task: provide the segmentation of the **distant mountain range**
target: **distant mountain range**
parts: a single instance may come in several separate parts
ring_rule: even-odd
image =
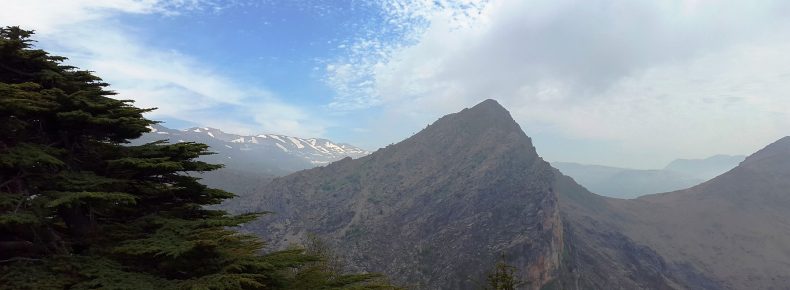
[[[235,209],[247,207],[244,203],[256,196],[258,188],[262,188],[277,176],[283,176],[297,171],[327,164],[348,157],[356,158],[369,154],[366,150],[351,145],[320,138],[304,138],[274,134],[242,135],[227,133],[215,128],[197,127],[181,130],[171,129],[158,124],[149,127],[150,131],[131,143],[138,144],[162,140],[170,142],[197,142],[207,144],[215,154],[201,157],[201,160],[211,163],[225,165],[223,169],[199,174],[203,184],[238,194],[238,198],[227,200],[222,204],[224,208]]]
[[[721,174],[735,167],[744,160],[745,156],[716,155],[705,159],[680,159],[672,161],[669,165],[662,169],[650,170],[643,170],[596,165],[590,165],[566,162],[551,162],[552,166],[558,169],[591,191],[601,195],[619,198],[634,198],[644,195],[671,191],[688,188],[701,183]]]
[[[503,254],[527,289],[785,289],[790,283],[790,178],[790,138],[785,138],[748,157],[734,169],[690,189],[627,200],[603,197],[587,190],[540,158],[530,140],[505,109],[491,99],[440,119],[410,138],[357,159],[346,158],[330,164],[280,177],[257,187],[237,205],[237,211],[271,211],[275,213],[245,226],[245,230],[267,237],[272,248],[285,248],[313,234],[330,242],[352,269],[385,273],[396,282],[417,289],[477,289],[497,257]]]
[[[334,142],[330,140],[317,138],[303,138],[273,134],[243,135],[226,133],[218,129],[203,127],[196,127],[183,130],[170,129],[160,125],[154,125],[149,128],[151,132],[134,141],[137,143],[150,142],[158,140],[169,140],[169,142],[197,142],[204,143],[210,146],[210,150],[218,154],[203,157],[209,162],[225,164],[227,168],[256,174],[283,175],[300,170],[328,164],[346,157],[356,158],[369,154],[370,152],[348,144]]]

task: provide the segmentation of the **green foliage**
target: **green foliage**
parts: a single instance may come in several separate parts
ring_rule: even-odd
[[[525,282],[520,281],[517,276],[517,269],[514,267],[506,263],[504,253],[499,262],[497,262],[493,269],[487,275],[485,290],[515,290],[522,286]]]
[[[263,243],[255,237],[237,232],[233,228],[257,218],[259,214],[232,215],[205,207],[230,198],[234,194],[202,185],[189,173],[215,170],[222,166],[197,161],[198,157],[209,154],[207,145],[189,142],[173,144],[158,142],[136,146],[126,146],[127,140],[139,137],[155,122],[144,118],[142,114],[151,110],[136,108],[128,101],[111,98],[114,93],[106,89],[107,84],[91,73],[63,64],[64,59],[32,48],[31,32],[14,27],[0,28],[0,133],[0,209],[0,287],[16,289],[373,289],[390,287],[372,274],[346,275],[324,266],[333,257],[307,253],[300,249],[262,254]]]
[[[307,237],[304,247],[307,254],[311,257],[317,258],[312,261],[308,261],[301,270],[297,272],[291,282],[284,286],[288,289],[358,289],[398,289],[387,282],[385,278],[378,274],[343,274],[343,269],[342,258],[336,254],[328,243],[316,235],[310,233]]]

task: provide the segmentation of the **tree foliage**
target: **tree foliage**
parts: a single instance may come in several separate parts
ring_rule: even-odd
[[[517,268],[506,263],[504,254],[503,254],[492,270],[486,275],[486,284],[484,289],[489,290],[513,290],[518,289],[524,285],[524,282],[518,279],[517,272]]]
[[[13,289],[280,289],[287,288],[318,289],[361,289],[391,287],[374,279],[375,275],[343,275],[315,265],[323,259],[299,249],[261,254],[262,242],[255,237],[237,232],[232,228],[255,219],[259,214],[231,216],[223,211],[205,208],[234,196],[228,192],[207,187],[189,174],[219,169],[219,165],[207,164],[196,159],[209,153],[206,145],[192,142],[169,144],[158,142],[135,146],[126,145],[128,140],[139,137],[155,122],[142,117],[149,110],[134,107],[131,101],[115,99],[107,84],[91,72],[66,65],[63,58],[32,47],[32,32],[15,27],[0,28],[0,196],[0,286]]]

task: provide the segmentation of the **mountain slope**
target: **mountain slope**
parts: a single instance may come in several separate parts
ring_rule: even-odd
[[[780,289],[790,284],[790,226],[790,152],[790,137],[785,137],[748,157],[737,167],[709,181],[689,189],[675,192],[647,196],[634,200],[609,200],[610,203],[623,218],[608,220],[622,229],[625,234],[654,249],[668,260],[687,263],[708,273],[723,284],[725,288],[740,289]]]
[[[718,281],[713,280],[708,273],[684,261],[668,260],[658,252],[641,241],[630,236],[623,232],[620,221],[633,219],[612,203],[630,201],[620,199],[603,197],[590,192],[572,179],[557,172],[555,183],[559,200],[565,231],[564,257],[558,280],[556,289],[719,289],[723,288]]]
[[[735,167],[746,158],[746,156],[740,155],[716,155],[703,159],[678,159],[673,161],[664,168],[664,170],[672,171],[703,180],[708,180],[726,172]]]
[[[338,251],[348,259],[351,265],[360,269],[386,273],[400,283],[424,289],[472,289],[484,279],[484,272],[500,253],[506,253],[512,263],[523,270],[523,277],[537,287],[555,278],[562,242],[562,229],[555,195],[552,188],[553,169],[537,155],[531,141],[510,117],[507,111],[494,101],[488,100],[472,108],[443,117],[416,135],[357,160],[345,159],[327,166],[299,172],[273,181],[263,191],[262,201],[255,209],[277,212],[246,229],[272,236],[273,247],[284,247],[299,240],[309,233],[314,233],[334,242]]]

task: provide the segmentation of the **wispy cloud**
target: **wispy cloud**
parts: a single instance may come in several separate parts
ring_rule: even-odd
[[[124,0],[94,1],[89,0],[45,1],[26,1],[6,3],[0,13],[1,25],[19,25],[25,28],[37,30],[41,46],[56,53],[70,58],[69,62],[85,69],[92,70],[111,84],[111,88],[119,93],[119,98],[134,99],[139,107],[158,107],[148,117],[181,120],[199,125],[212,126],[239,133],[273,132],[301,136],[322,136],[327,124],[294,106],[288,105],[265,88],[251,86],[237,82],[216,72],[212,67],[177,51],[156,49],[135,36],[134,30],[112,20],[116,17],[128,14],[149,14],[175,18],[184,13],[220,10],[229,3],[198,0],[175,0],[171,1],[155,0]]]
[[[372,25],[366,26],[354,37],[348,40],[340,48],[345,52],[338,57],[327,62],[324,68],[326,74],[324,82],[335,90],[336,95],[329,107],[336,110],[349,110],[364,109],[384,103],[386,96],[377,91],[380,73],[396,55],[420,43],[423,37],[422,33],[434,25],[440,24],[448,30],[465,29],[479,16],[488,0],[414,0],[373,1],[382,12]]]

